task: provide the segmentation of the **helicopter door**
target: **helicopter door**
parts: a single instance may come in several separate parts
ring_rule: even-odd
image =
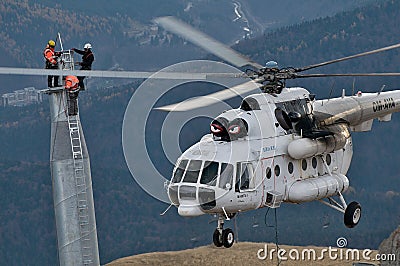
[[[252,163],[248,162],[239,162],[241,163],[237,163],[236,182],[235,187],[235,192],[239,192],[255,188],[253,167]]]
[[[248,203],[253,203],[257,194],[256,187],[256,164],[252,162],[240,162],[235,166],[237,167],[236,172],[235,191],[237,195],[238,203],[244,205]]]

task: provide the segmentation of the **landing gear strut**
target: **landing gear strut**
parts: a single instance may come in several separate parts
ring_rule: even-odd
[[[229,228],[225,229],[223,229],[224,222],[224,218],[222,215],[218,215],[218,222],[216,230],[214,231],[213,238],[213,242],[215,246],[219,247],[223,246],[227,248],[231,247],[233,245],[234,241],[234,235],[233,231]]]
[[[343,213],[344,215],[344,223],[348,228],[352,228],[356,226],[360,220],[361,216],[361,205],[357,202],[354,201],[347,205],[341,193],[339,191],[338,195],[341,203],[339,203],[336,201],[331,197],[328,198],[328,201],[320,200],[320,202],[330,207]]]

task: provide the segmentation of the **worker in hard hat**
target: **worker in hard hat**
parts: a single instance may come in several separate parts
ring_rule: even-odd
[[[91,52],[92,46],[90,43],[86,43],[84,46],[84,50],[80,50],[75,48],[72,48],[71,50],[81,55],[82,55],[82,61],[77,63],[81,66],[80,70],[91,70],[93,61],[94,61],[94,56],[92,50]],[[84,90],[84,83],[83,81],[85,77],[83,76],[78,76],[79,81],[81,90]]]
[[[68,95],[67,99],[68,107],[68,115],[71,116],[77,115],[78,111],[78,107],[77,100],[79,92],[79,79],[75,76],[71,75],[69,75],[65,77],[65,88],[67,91]]]
[[[61,53],[59,52],[55,52],[54,50],[56,45],[54,40],[49,40],[45,49],[44,50],[43,54],[45,58],[46,61],[45,66],[46,69],[58,69],[58,62],[57,60]],[[56,74],[56,76],[49,75],[48,78],[48,86],[49,88],[53,87],[57,87],[59,86],[58,82],[59,78]]]

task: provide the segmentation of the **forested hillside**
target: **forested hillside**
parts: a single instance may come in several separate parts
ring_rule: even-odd
[[[78,1],[20,0],[1,0],[0,5],[0,58],[1,66],[33,67],[43,68],[43,49],[49,39],[56,39],[58,31],[63,39],[64,49],[81,48],[85,42],[91,42],[95,56],[94,69],[105,69],[157,70],[162,67],[198,56],[203,57],[205,53],[154,26],[152,19],[159,16],[173,15],[187,21],[222,41],[230,44],[247,36],[254,37],[266,30],[331,14],[371,2],[376,0],[358,0],[353,2],[338,0],[333,3],[327,0],[309,0],[303,3],[290,1],[291,16],[283,16],[285,12],[275,4],[271,5],[266,1],[260,4],[256,1],[240,1],[234,0],[212,1],[208,0],[134,1],[116,0],[112,2],[102,0],[95,3]],[[28,86],[41,87],[44,81],[36,77],[26,77],[22,78],[2,77],[0,93],[8,92]],[[261,8],[265,9],[265,13],[256,12]],[[60,50],[60,42],[56,48]]]
[[[391,45],[400,42],[400,23],[398,19],[400,11],[400,1],[382,1],[372,7],[361,8],[356,11],[342,13],[332,17],[317,20],[283,28],[254,39],[238,44],[235,48],[259,62],[266,62],[270,60],[276,60],[281,67],[301,67]],[[334,73],[386,72],[400,72],[400,49],[395,50],[331,65],[309,72]],[[387,84],[391,88],[398,88],[399,79],[393,78],[356,78],[356,86],[361,89],[376,90],[383,84]],[[326,79],[320,80],[316,79],[312,81],[298,80],[289,83],[289,85],[305,85],[327,90],[332,85],[333,79]],[[351,87],[353,78],[344,78],[335,80],[335,88]]]
[[[122,119],[129,99],[139,85],[139,81],[127,85],[98,90],[91,88],[80,94],[80,112],[91,161],[98,233],[101,262],[106,263],[117,258],[138,253],[189,248],[210,243],[215,224],[212,217],[206,216],[192,219],[180,218],[173,208],[163,217],[158,216],[167,206],[147,195],[133,180],[125,164],[121,143]],[[0,256],[6,265],[57,265],[56,243],[50,172],[48,163],[50,126],[48,108],[45,104],[18,108],[0,108],[0,203]],[[287,244],[335,246],[337,237],[343,236],[348,239],[349,247],[376,248],[400,222],[399,148],[398,133],[400,129],[400,114],[394,114],[391,123],[375,123],[371,132],[353,134],[354,152],[353,164],[348,174],[352,187],[346,195],[348,201],[357,200],[363,205],[363,216],[359,225],[353,229],[344,228],[341,214],[318,203],[295,205],[284,205],[277,210],[279,242]],[[254,40],[239,43],[236,48],[261,63],[273,59],[283,66],[302,66],[384,46],[399,42],[399,30],[400,2],[389,1],[381,4],[285,28]],[[275,240],[275,233],[273,212],[266,213],[266,209],[237,215],[239,240],[264,241],[271,242]],[[320,70],[332,72],[368,72],[399,71],[399,51],[391,51],[346,63],[341,63]],[[400,88],[398,79],[356,79],[355,90],[377,91],[385,83],[387,89]],[[333,82],[332,78],[317,81],[295,80],[288,85],[305,85],[320,98],[328,95]],[[181,137],[184,149],[210,130],[207,123],[197,123],[189,134]],[[338,96],[341,88],[346,87],[349,94],[354,79],[336,79],[333,95]],[[191,95],[198,87],[187,87],[178,91],[178,95],[170,95],[168,101]],[[157,166],[167,177],[173,166],[160,156],[157,160]],[[156,153],[160,147],[159,136],[150,135],[149,149]],[[107,30],[112,23],[97,17],[99,23],[92,29],[96,31]],[[15,14],[7,20],[16,21],[25,19]],[[19,39],[29,34],[22,26]],[[78,18],[84,21],[97,18],[86,15]],[[2,1],[0,5],[9,9],[12,3]],[[42,37],[38,40],[32,36],[39,47],[43,46]],[[238,106],[240,99],[235,99],[231,103]],[[9,14],[14,13],[5,11],[0,15]],[[36,55],[28,53],[33,59]],[[50,8],[47,12],[56,12]]]

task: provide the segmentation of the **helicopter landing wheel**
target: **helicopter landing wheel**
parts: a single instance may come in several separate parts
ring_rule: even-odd
[[[221,247],[223,244],[222,240],[222,236],[219,230],[220,229],[215,229],[213,236],[213,242],[216,247]]]
[[[224,247],[229,248],[233,245],[234,241],[234,235],[233,231],[229,228],[225,229],[224,229],[222,233],[222,240]]]
[[[360,220],[361,216],[361,205],[357,202],[352,201],[347,207],[345,211],[344,218],[344,223],[348,228],[352,228],[356,226]]]

